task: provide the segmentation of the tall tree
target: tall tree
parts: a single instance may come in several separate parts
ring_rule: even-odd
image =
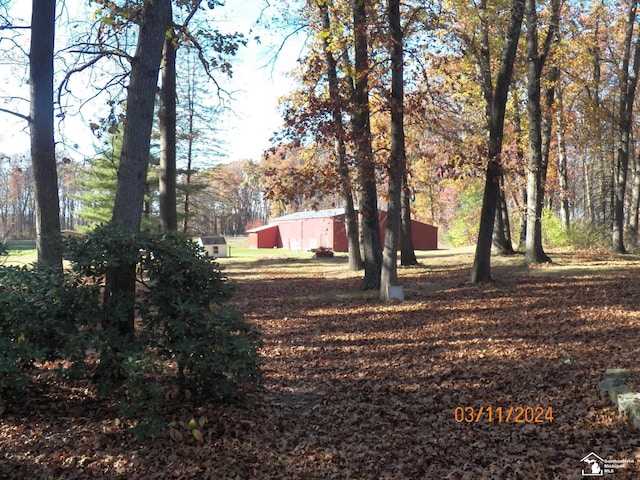
[[[538,204],[542,204],[541,191],[542,146],[540,86],[542,66],[538,51],[537,14],[535,0],[525,0],[526,31],[527,71],[527,111],[529,123],[528,136],[529,151],[527,169],[527,186],[525,256],[525,264],[550,262],[550,258],[544,253],[542,242],[541,218],[538,214]]]
[[[640,68],[640,36],[637,31],[637,1],[629,0],[621,70],[619,84],[619,98],[617,128],[617,152],[614,173],[614,200],[612,234],[611,240],[613,252],[626,253],[624,242],[624,207],[630,151],[630,142],[633,119],[633,107]]]
[[[186,154],[186,167],[184,173],[184,181],[182,187],[184,191],[183,220],[182,230],[185,234],[189,229],[189,224],[191,217],[191,197],[195,190],[201,188],[192,184],[192,179],[194,172],[193,166],[194,146],[197,133],[195,126],[196,105],[195,98],[196,94],[195,89],[196,76],[194,68],[189,68],[187,72],[187,88],[184,97],[184,102],[186,109],[186,130],[183,136],[187,143]]]
[[[613,172],[611,166],[612,143],[611,139],[614,135],[611,114],[613,107],[608,100],[608,85],[611,78],[608,74],[607,67],[610,62],[606,55],[611,37],[607,38],[609,24],[613,24],[614,18],[609,14],[605,1],[595,2],[587,18],[589,22],[581,26],[591,33],[590,38],[585,38],[589,51],[592,68],[590,72],[591,76],[586,83],[589,88],[585,91],[589,94],[586,100],[588,115],[588,126],[592,133],[585,140],[593,154],[583,157],[583,174],[585,198],[584,202],[592,223],[604,225],[612,220],[613,200]]]
[[[355,271],[363,268],[363,262],[360,253],[357,224],[357,216],[354,204],[346,145],[346,135],[341,105],[343,104],[340,93],[339,87],[337,61],[334,56],[330,42],[331,24],[327,0],[318,0],[317,4],[320,12],[322,24],[322,41],[327,74],[332,119],[335,132],[335,149],[338,162],[338,171],[341,180],[342,198],[345,211],[345,227],[348,244],[349,269]]]
[[[485,97],[488,101],[488,116],[489,136],[487,154],[487,165],[485,185],[478,238],[471,277],[472,282],[487,281],[491,279],[490,265],[493,230],[497,206],[500,196],[500,178],[502,174],[502,164],[501,155],[506,105],[513,72],[524,12],[524,0],[512,0],[508,27],[503,47],[494,89],[491,77],[491,65],[489,54],[488,35],[484,35],[481,50],[483,83],[491,87],[486,90]],[[486,13],[486,0],[481,0],[481,12]]]
[[[355,88],[353,92],[352,113],[352,132],[354,140],[355,158],[357,164],[360,187],[360,233],[363,245],[364,261],[364,277],[361,289],[380,289],[380,279],[382,264],[382,245],[379,226],[375,164],[373,156],[370,120],[369,91],[369,74],[370,70],[368,46],[368,27],[367,0],[352,0],[353,27],[355,59],[354,64]]]
[[[165,37],[162,54],[160,101],[159,117],[160,139],[160,167],[159,190],[160,223],[162,231],[176,231],[177,227],[176,160],[176,66],[177,43],[178,39],[173,28],[169,28]],[[173,18],[172,11],[169,18]]]
[[[35,184],[36,204],[36,240],[38,263],[47,264],[62,272],[62,252],[59,240],[60,229],[58,185],[55,152],[53,117],[54,117],[53,88],[54,69],[53,64],[55,28],[55,12],[56,2],[52,0],[33,0],[32,5],[31,37],[30,44],[30,86],[31,98],[30,121],[31,154]]]
[[[557,115],[556,113],[558,155],[557,162],[557,166],[560,201],[560,217],[563,230],[568,231],[570,224],[569,191],[569,178],[567,162],[567,151],[565,131],[563,92],[562,87],[558,81],[557,91]]]
[[[411,218],[411,198],[410,187],[408,181],[408,172],[405,164],[405,171],[402,180],[401,203],[401,224],[400,229],[401,237],[401,266],[410,266],[418,264],[413,243],[413,238]]]
[[[527,181],[527,223],[525,247],[525,264],[546,263],[551,261],[544,251],[542,243],[542,227],[541,223],[551,132],[551,123],[555,84],[557,80],[556,76],[559,71],[552,67],[548,78],[550,84],[547,89],[547,112],[543,123],[541,96],[541,87],[542,71],[558,32],[560,9],[562,4],[561,0],[553,0],[550,25],[542,50],[539,54],[538,41],[538,20],[536,0],[527,0],[525,4],[527,32],[526,36],[527,52],[527,108],[529,124],[529,151]],[[543,146],[543,135],[545,142]]]
[[[188,25],[200,7],[201,0],[193,0],[190,5],[186,4],[189,9],[187,17],[179,28],[173,25],[173,8],[171,14],[172,24],[165,37],[162,58],[162,86],[160,90],[160,106],[159,117],[160,139],[160,167],[159,190],[160,224],[162,231],[176,231],[178,227],[177,210],[177,137],[176,133],[177,121],[177,115],[176,106],[178,93],[176,87],[177,82],[176,73],[177,50],[180,42],[180,34],[190,37],[188,30]],[[191,99],[187,99],[187,109],[194,107]],[[192,138],[189,138],[188,150],[192,148]],[[201,56],[201,60],[208,69],[208,63]],[[188,213],[188,197],[185,203],[185,208]]]
[[[171,20],[171,0],[146,0],[139,17],[139,30],[135,55],[133,59],[127,96],[126,118],[113,212],[112,222],[134,232],[140,228],[149,159],[150,140],[153,122],[155,97],[164,41]],[[125,336],[133,333],[134,327],[135,263],[108,267],[104,296],[107,309],[113,313],[121,311],[120,307],[124,305],[127,313],[124,317],[115,315],[111,320],[119,333]]]
[[[464,39],[475,59],[478,78],[484,100],[486,127],[489,131],[496,127],[491,125],[493,113],[493,104],[496,93],[494,89],[493,80],[492,44],[496,20],[491,13],[495,11],[484,0],[478,3],[476,7],[479,21],[478,32],[465,35]],[[504,170],[502,164],[495,180],[498,185],[496,192],[495,218],[492,222],[492,244],[496,251],[505,254],[513,254],[514,252],[511,240],[510,225],[504,188]],[[502,139],[500,139],[500,152],[502,149]],[[503,50],[507,47],[505,39]],[[501,18],[496,21],[502,22]]]
[[[398,284],[397,271],[397,260],[398,240],[401,216],[403,180],[406,174],[406,161],[404,119],[404,74],[403,35],[401,24],[400,5],[400,0],[389,0],[387,13],[391,40],[390,45],[392,78],[390,103],[391,109],[391,146],[388,167],[388,190],[387,219],[385,228],[383,258],[380,287],[380,297],[384,300],[389,300],[389,287],[393,286]]]
[[[223,142],[218,139],[219,130],[215,127],[220,109],[205,106],[201,102],[209,98],[209,77],[204,74],[206,70],[200,57],[200,52],[193,48],[184,48],[181,43],[178,52],[186,52],[181,56],[180,67],[176,84],[179,109],[176,118],[178,122],[177,131],[177,160],[182,162],[182,166],[178,166],[177,201],[180,205],[178,217],[183,232],[189,232],[195,224],[195,217],[201,213],[199,206],[192,200],[207,186],[197,180],[202,177],[197,175],[200,170],[214,161],[214,157],[223,156]]]

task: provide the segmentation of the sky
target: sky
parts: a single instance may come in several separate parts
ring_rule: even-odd
[[[292,90],[292,83],[286,74],[296,67],[296,62],[304,45],[304,37],[300,35],[289,39],[284,43],[282,50],[278,51],[283,41],[284,32],[264,29],[255,24],[260,15],[263,2],[256,0],[228,0],[224,10],[230,27],[246,32],[251,30],[256,35],[260,36],[261,44],[252,41],[240,52],[240,56],[234,66],[234,73],[230,86],[235,92],[233,96],[235,101],[231,105],[234,111],[227,115],[226,129],[230,160],[241,159],[259,159],[263,151],[270,146],[269,139],[282,122],[277,106],[279,97]]]
[[[232,93],[232,98],[218,125],[219,135],[224,142],[224,155],[218,160],[223,162],[247,159],[259,160],[263,152],[271,146],[269,139],[282,123],[277,106],[278,98],[292,89],[292,84],[287,75],[296,65],[296,61],[303,48],[304,38],[296,36],[287,41],[275,60],[274,55],[281,45],[285,31],[264,27],[264,22],[259,21],[264,6],[269,4],[266,0],[227,0],[225,6],[220,8],[216,25],[223,31],[243,32],[250,41],[247,46],[240,49],[237,57],[233,62],[233,76],[231,80],[222,82],[223,86]],[[64,140],[72,156],[89,158],[94,155],[95,148],[85,107],[83,118],[67,114],[63,129]],[[29,146],[28,130],[25,122],[7,114],[0,113],[0,152],[9,155],[28,154]],[[6,63],[0,63],[0,97],[17,97],[28,98],[28,87],[23,76],[26,71]],[[29,22],[29,1],[15,0],[12,14]],[[21,100],[8,104],[0,100],[0,107],[11,108],[17,104],[22,114],[28,114],[28,102]],[[255,35],[260,35],[260,44],[252,40]],[[0,48],[6,48],[7,40],[0,42]],[[23,32],[23,38],[29,37]]]

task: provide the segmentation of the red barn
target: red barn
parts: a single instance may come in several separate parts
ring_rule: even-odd
[[[281,243],[278,225],[266,225],[260,227],[254,228],[247,231],[249,235],[249,248],[273,248],[278,247]]]
[[[270,220],[268,225],[248,230],[250,248],[286,248],[292,250],[311,250],[321,247],[329,248],[337,252],[347,252],[348,245],[344,220],[345,219],[344,208],[327,210],[299,212],[287,215]],[[438,230],[436,227],[412,220],[413,243],[416,250],[436,250]],[[381,235],[383,236],[387,217],[386,212],[380,210],[380,219]]]

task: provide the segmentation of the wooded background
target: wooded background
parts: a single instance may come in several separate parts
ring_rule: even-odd
[[[150,165],[144,187],[143,221],[148,228],[164,228],[166,212],[176,211],[175,227],[191,234],[240,234],[274,216],[305,209],[343,206],[349,197],[364,215],[369,205],[384,209],[393,197],[393,179],[401,178],[403,204],[415,219],[438,225],[449,245],[477,244],[486,251],[487,238],[502,250],[525,249],[527,264],[548,260],[541,243],[601,245],[620,253],[637,245],[640,174],[634,129],[636,122],[635,93],[640,56],[636,2],[578,2],[523,0],[475,2],[285,1],[266,7],[251,32],[223,32],[216,25],[225,8],[220,1],[174,1],[163,50],[159,95],[153,108],[162,120],[154,122],[150,154],[139,156]],[[149,3],[99,0],[73,9],[58,1],[52,62],[51,114],[55,116],[55,156],[61,228],[74,229],[110,221],[126,131],[132,70],[141,42],[137,32]],[[263,157],[219,163],[224,141],[217,128],[222,109],[229,105],[229,95],[220,81],[232,76],[235,54],[266,31],[282,32],[283,42],[302,31],[307,35],[296,69],[291,72],[295,87],[281,102],[283,125]],[[3,238],[33,238],[36,234],[37,157],[27,153],[2,157],[0,165],[0,233]],[[1,2],[0,19],[3,42],[2,61],[12,65],[16,83],[28,89],[30,68],[27,44],[30,29],[16,15],[16,2]],[[88,111],[86,127],[103,145],[93,158],[77,158],[63,129],[66,115]],[[34,121],[14,95],[7,95],[1,112],[5,120]],[[175,98],[175,121],[165,119],[167,98]],[[38,35],[30,48],[42,47],[44,36]],[[168,208],[161,206],[171,179]],[[398,28],[394,30],[393,8],[398,8]],[[166,126],[174,124],[174,132],[167,137]],[[401,157],[401,170],[392,162]]]

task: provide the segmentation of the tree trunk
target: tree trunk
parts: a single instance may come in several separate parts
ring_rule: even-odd
[[[336,153],[338,160],[338,169],[341,180],[342,192],[341,191],[345,212],[345,227],[348,244],[349,270],[356,271],[363,269],[363,263],[360,251],[356,212],[353,199],[348,161],[345,143],[345,132],[341,107],[342,102],[340,97],[337,73],[337,63],[331,51],[328,34],[331,30],[331,26],[327,4],[322,2],[319,6],[323,27],[323,46],[329,86],[329,93],[332,106],[332,118],[335,130],[336,140]]]
[[[587,162],[585,157],[583,155],[582,160],[584,183],[584,202],[591,222],[595,222],[598,220],[594,199],[594,194],[593,192],[594,188],[591,181],[591,176],[589,166]]]
[[[640,159],[635,151],[631,153],[632,165],[631,193],[629,218],[628,229],[630,244],[634,249],[638,246],[638,228],[639,214],[638,210],[640,206]]]
[[[358,166],[358,172],[361,189],[359,214],[361,218],[360,231],[363,244],[364,270],[364,277],[362,285],[363,290],[380,289],[380,276],[382,265],[382,248],[379,225],[375,165],[373,157],[370,124],[369,92],[368,83],[369,67],[367,29],[367,14],[366,10],[368,2],[364,0],[352,0],[355,59],[354,71],[355,77],[355,88],[353,94],[352,132],[354,139],[355,160]]]
[[[542,158],[540,181],[540,189],[539,198],[544,199],[546,195],[546,184],[551,147],[556,92],[558,86],[560,75],[560,70],[557,65],[553,65],[548,71],[545,81],[546,88],[544,94],[545,101],[541,127],[542,139]],[[552,198],[547,198],[547,204],[546,208],[550,210],[553,208],[552,202]],[[539,205],[538,215],[542,218],[543,210],[543,201]]]
[[[563,112],[563,105],[562,88],[558,84],[557,91],[557,113],[556,113],[558,152],[557,166],[560,195],[560,213],[562,229],[568,231],[570,224],[569,193],[567,159],[565,135],[565,126]],[[587,215],[590,213],[587,211]]]
[[[612,250],[617,253],[626,253],[624,242],[624,206],[630,150],[630,139],[633,120],[633,107],[640,66],[640,40],[636,37],[634,41],[634,33],[636,20],[637,2],[631,0],[629,8],[625,36],[625,45],[621,73],[619,110],[618,115],[618,145],[614,176],[614,199],[612,237]],[[634,55],[631,75],[629,71],[632,59],[631,54],[633,49]]]
[[[478,238],[471,277],[471,282],[491,281],[491,273],[490,266],[493,230],[497,205],[500,197],[500,178],[502,174],[501,153],[506,105],[521,29],[524,10],[524,0],[512,0],[508,32],[502,52],[500,67],[497,77],[495,87],[488,110],[489,118],[488,162]]]
[[[30,53],[30,137],[36,201],[36,236],[37,258],[39,264],[52,266],[62,274],[62,251],[60,241],[60,213],[55,152],[53,118],[53,64],[55,21],[55,0],[32,0],[32,11]]]
[[[357,213],[354,203],[350,182],[346,157],[346,148],[343,140],[338,147],[339,149],[340,167],[343,184],[342,198],[344,203],[345,215],[345,228],[348,244],[348,268],[352,271],[358,271],[363,269],[364,265],[361,254],[358,230]],[[345,175],[349,178],[345,179]]]
[[[165,36],[164,42],[162,64],[162,87],[160,91],[160,108],[159,112],[160,146],[159,201],[161,231],[177,231],[176,165],[176,44],[177,38],[172,34]]]
[[[510,255],[515,254],[512,244],[510,232],[510,225],[504,185],[504,174],[500,176],[500,195],[496,211],[496,215],[493,236],[493,250],[502,255]]]
[[[613,166],[612,157],[616,153],[610,153],[608,146],[612,143],[607,141],[608,136],[615,137],[615,131],[613,127],[611,132],[601,129],[596,124],[596,131],[598,135],[594,162],[589,164],[582,155],[585,183],[586,201],[592,222],[603,224],[609,223],[612,217],[613,201]],[[603,105],[601,98],[601,91],[603,83],[601,65],[604,61],[600,52],[600,19],[596,16],[596,21],[591,38],[594,46],[590,50],[593,55],[593,68],[591,81],[592,87],[592,101],[598,115],[608,115],[607,110]]]
[[[192,68],[189,72],[186,97],[184,99],[187,110],[187,146],[186,159],[187,163],[186,167],[184,187],[184,205],[183,212],[184,216],[182,229],[183,233],[187,233],[189,229],[189,222],[191,215],[191,200],[193,167],[193,147],[196,134],[194,125],[195,111],[195,72]]]
[[[524,150],[521,146],[521,142],[517,141],[516,151],[518,170],[515,175],[518,175],[519,185],[515,199],[518,212],[518,217],[519,221],[518,228],[518,242],[517,251],[524,251],[526,240],[526,201],[527,197],[526,182],[522,181],[525,176],[526,167]],[[514,102],[516,105],[514,120],[515,132],[516,138],[520,139],[523,135],[520,107],[521,102],[517,90],[514,93]]]
[[[171,0],[156,0],[152,2],[145,2],[139,30],[136,53],[133,59],[127,98],[126,117],[113,213],[112,222],[123,226],[133,233],[140,229],[149,158],[150,139],[153,121],[155,96],[164,40],[170,23],[171,9]],[[121,335],[133,334],[134,328],[135,264],[108,266],[104,296],[106,309],[113,315],[110,319]],[[126,314],[118,316],[116,312],[124,308]]]
[[[502,253],[509,255],[515,254],[513,247],[511,235],[511,228],[506,195],[504,181],[504,173],[501,178],[500,210],[502,214],[502,222],[504,235],[506,244],[506,250]]]
[[[380,299],[389,301],[389,287],[398,285],[397,270],[397,257],[400,221],[403,180],[405,176],[406,166],[405,136],[404,129],[404,110],[403,35],[401,27],[400,8],[400,0],[389,0],[388,9],[389,26],[391,34],[391,66],[392,72],[390,105],[391,111],[391,148],[388,167],[388,190],[387,219],[385,229],[383,257],[380,286]]]
[[[544,196],[543,177],[542,130],[541,89],[540,85],[541,79],[542,61],[538,51],[536,0],[526,0],[527,46],[527,93],[528,99],[527,108],[529,123],[529,152],[527,182],[527,227],[525,247],[525,263],[528,265],[536,263],[547,263],[551,260],[544,251],[542,244],[542,228],[541,221]]]
[[[402,179],[401,204],[401,227],[400,231],[401,251],[401,258],[400,262],[402,266],[410,266],[418,264],[413,243],[413,238],[411,218],[411,206],[410,208],[411,197],[407,175],[407,168],[405,168],[405,172]]]
[[[190,211],[191,191],[192,165],[194,136],[194,106],[193,93],[189,85],[188,112],[188,128],[187,151],[187,162],[184,187],[185,191],[184,204],[183,233],[187,233],[189,226]]]

